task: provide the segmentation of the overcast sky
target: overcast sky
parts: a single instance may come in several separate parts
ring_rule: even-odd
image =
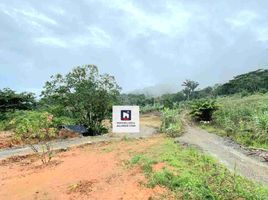
[[[45,82],[52,75],[56,73],[66,73],[76,66],[86,64],[96,64],[102,73],[109,73],[115,76],[120,86],[126,91],[130,91],[163,83],[172,84],[179,88],[182,81],[187,78],[199,81],[201,87],[229,80],[235,75],[260,68],[268,68],[268,0],[243,0],[208,1],[202,0],[165,0],[111,0],[58,0],[42,1],[30,0],[26,1],[16,0],[0,0],[0,88],[9,87],[18,91],[31,91],[39,93]]]

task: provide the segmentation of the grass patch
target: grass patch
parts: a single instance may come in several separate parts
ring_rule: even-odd
[[[237,142],[245,146],[259,147],[268,149],[268,94],[258,95],[254,95],[241,98],[242,97],[236,96],[230,97],[218,98],[217,101],[220,105],[219,109],[213,114],[213,123],[209,126],[214,126],[215,130],[212,130],[217,134],[230,137]],[[219,130],[222,129],[223,131]]]
[[[268,188],[263,186],[258,185],[244,178],[232,173],[209,156],[199,153],[196,149],[190,148],[184,148],[174,143],[172,139],[165,138],[163,142],[150,148],[142,154],[138,154],[132,157],[130,161],[130,165],[140,165],[149,180],[148,187],[154,187],[157,185],[164,186],[174,193],[174,195],[178,194],[177,198],[190,199],[267,199],[268,195]],[[155,171],[153,167],[158,163],[165,163],[165,165],[162,169]]]

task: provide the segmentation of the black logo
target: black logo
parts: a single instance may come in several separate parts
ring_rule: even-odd
[[[121,120],[124,121],[130,121],[131,119],[131,110],[121,110]]]

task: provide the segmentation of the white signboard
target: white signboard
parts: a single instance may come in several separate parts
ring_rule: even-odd
[[[140,132],[139,106],[113,106],[113,132],[118,133],[136,133]]]

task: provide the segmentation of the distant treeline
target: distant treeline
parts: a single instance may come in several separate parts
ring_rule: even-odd
[[[141,106],[150,105],[160,104],[166,107],[172,107],[173,105],[182,101],[204,98],[214,98],[220,96],[226,96],[236,94],[240,94],[243,96],[245,96],[256,93],[264,93],[268,92],[268,69],[260,69],[258,70],[239,75],[235,77],[228,82],[221,85],[217,84],[211,87],[207,87],[199,90],[196,90],[199,84],[194,81],[187,80],[182,83],[184,89],[176,93],[170,94],[165,94],[159,97],[149,97],[143,94],[120,94],[120,96],[118,104],[127,105],[137,105]],[[35,109],[43,99],[42,98],[40,102],[36,100],[33,93],[17,93],[10,89],[7,88],[0,90],[0,119],[5,117],[5,113],[9,111],[16,110],[22,110]]]
[[[235,78],[229,81],[229,82],[222,85],[218,88],[218,95],[226,95],[240,93],[248,93],[252,94],[257,92],[266,93],[268,90],[268,70],[260,69],[255,71],[254,71],[234,77]]]
[[[241,96],[245,96],[250,95],[256,93],[264,93],[268,92],[268,69],[260,69],[243,74],[236,76],[228,82],[223,84],[218,84],[204,88],[199,90],[195,90],[199,84],[194,81],[187,80],[181,85],[185,88],[177,93],[169,94],[165,94],[159,97],[154,98],[152,97],[148,97],[143,94],[121,94],[121,103],[131,105],[138,105],[142,106],[147,105],[152,105],[158,103],[167,107],[172,107],[173,105],[182,101],[189,100],[204,98],[214,98],[220,96],[225,96],[237,94],[241,94]]]

